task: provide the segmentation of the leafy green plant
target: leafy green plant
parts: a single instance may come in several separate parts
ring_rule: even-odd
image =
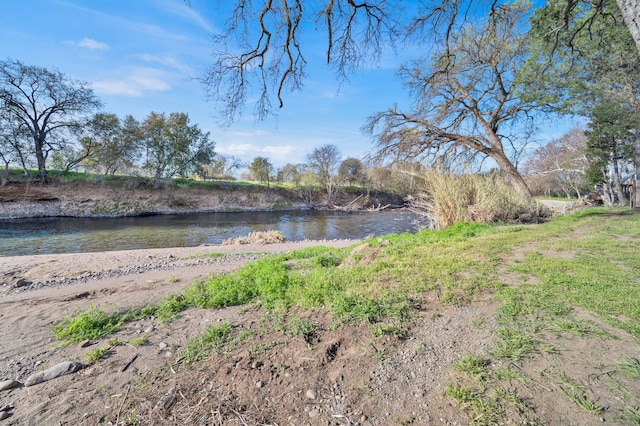
[[[70,342],[78,342],[83,340],[99,338],[113,333],[118,330],[125,320],[124,316],[118,313],[108,314],[98,309],[91,306],[87,311],[77,310],[70,316],[64,318],[59,322],[52,325],[51,328],[57,340],[66,340]]]
[[[90,362],[92,363],[97,361],[103,357],[104,357],[108,350],[107,348],[96,348],[94,349],[89,351],[85,354],[85,358]]]

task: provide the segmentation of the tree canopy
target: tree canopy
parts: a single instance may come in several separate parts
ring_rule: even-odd
[[[14,150],[14,154],[23,161],[33,155],[37,163],[39,179],[44,182],[47,178],[47,160],[50,153],[63,150],[69,143],[68,132],[79,129],[88,118],[91,112],[100,107],[101,103],[87,84],[73,79],[58,71],[50,71],[43,67],[26,65],[16,60],[0,61],[0,130],[3,135],[3,150],[8,149]]]

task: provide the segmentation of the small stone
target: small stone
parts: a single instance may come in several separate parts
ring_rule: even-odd
[[[14,406],[13,403],[8,403],[10,404],[5,404],[4,406],[0,407],[0,412],[3,412],[13,410]]]
[[[154,329],[154,327],[152,326],[148,326],[150,327],[145,328],[144,332],[148,334],[149,333],[151,333]]]
[[[80,348],[85,348],[93,344],[91,340],[83,340],[79,345]]]
[[[362,423],[366,421],[367,420],[367,416],[363,414],[360,418],[360,422]]]
[[[257,381],[256,383],[256,387],[258,388],[262,388],[264,385],[265,384],[261,381]]]
[[[310,389],[306,391],[306,397],[309,399],[316,399],[317,397],[317,393],[315,390],[311,389]]]
[[[7,380],[0,382],[0,392],[3,391],[9,390],[23,386],[22,385],[22,383],[18,381],[14,380]]]
[[[253,369],[259,368],[264,364],[260,361],[255,360],[251,365],[252,370]]]
[[[26,379],[24,383],[25,386],[31,386],[37,384],[68,374],[76,372],[83,368],[83,364],[77,362],[65,361],[47,369],[33,374]]]
[[[6,419],[11,416],[11,413],[7,411],[4,411],[0,412],[0,420],[2,420]]]
[[[177,398],[178,397],[174,394],[168,394],[164,396],[156,403],[155,407],[156,409],[161,408],[162,408],[167,411],[171,408],[172,405],[176,402]]]
[[[158,347],[162,350],[168,348],[169,345],[168,344],[164,342],[160,342],[158,345]]]
[[[19,278],[15,283],[15,287],[18,288],[25,286],[29,284],[29,282],[23,278]]]

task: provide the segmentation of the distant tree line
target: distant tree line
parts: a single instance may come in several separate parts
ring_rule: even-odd
[[[394,13],[397,2],[384,0],[297,2],[298,8],[288,8],[277,2],[254,3],[237,0],[224,35],[213,40],[219,50],[203,81],[210,95],[222,105],[221,116],[235,120],[248,98],[257,98],[258,119],[270,114],[275,106],[283,107],[285,89],[300,89],[304,77],[303,30],[297,25],[282,33],[281,29],[292,23],[309,24],[302,16],[317,16],[328,36],[327,61],[343,79],[354,69],[379,57],[385,47],[402,41],[432,46],[428,54],[402,65],[398,73],[413,100],[408,108],[394,106],[371,115],[363,129],[373,137],[375,149],[366,165],[359,159],[342,159],[336,146],[328,145],[309,152],[305,164],[288,164],[276,171],[268,158],[259,157],[246,166],[236,159],[215,154],[215,144],[182,113],[151,113],[143,122],[97,113],[101,103],[87,85],[59,73],[9,60],[0,63],[0,157],[5,166],[38,167],[38,179],[46,181],[48,164],[65,171],[81,167],[106,173],[141,173],[152,177],[195,176],[206,179],[229,175],[247,167],[247,177],[264,182],[289,181],[298,186],[321,185],[330,198],[340,185],[406,186],[411,191],[419,181],[416,170],[436,167],[452,173],[496,167],[505,181],[530,201],[535,193],[581,197],[586,191],[596,190],[608,204],[627,204],[629,183],[638,181],[640,166],[640,39],[637,22],[638,3],[621,0],[551,0],[538,5],[525,0],[422,2],[401,15]],[[586,117],[587,129],[573,131],[531,151],[543,115]],[[246,92],[257,81],[258,93]]]

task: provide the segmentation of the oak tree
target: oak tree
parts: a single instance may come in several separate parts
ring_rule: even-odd
[[[28,153],[33,153],[38,169],[38,179],[43,182],[47,180],[47,159],[51,153],[65,149],[70,142],[68,131],[80,128],[89,116],[91,112],[100,107],[101,103],[87,84],[73,79],[58,71],[51,71],[39,66],[26,65],[16,60],[0,61],[0,116],[3,122],[22,130],[16,135],[22,137],[27,133],[31,146]]]
[[[527,54],[527,36],[522,29],[523,19],[529,11],[524,2],[498,5],[494,2],[494,7],[490,14],[478,22],[470,22],[467,17],[458,15],[453,11],[450,19],[461,27],[446,36],[427,59],[417,60],[410,66],[402,68],[401,74],[414,99],[414,110],[404,111],[394,107],[371,117],[366,129],[377,137],[378,157],[390,157],[396,159],[427,158],[445,160],[440,166],[448,166],[492,158],[515,189],[530,198],[530,191],[516,167],[516,162],[529,136],[530,114],[535,105],[520,100],[516,95],[515,77]]]

